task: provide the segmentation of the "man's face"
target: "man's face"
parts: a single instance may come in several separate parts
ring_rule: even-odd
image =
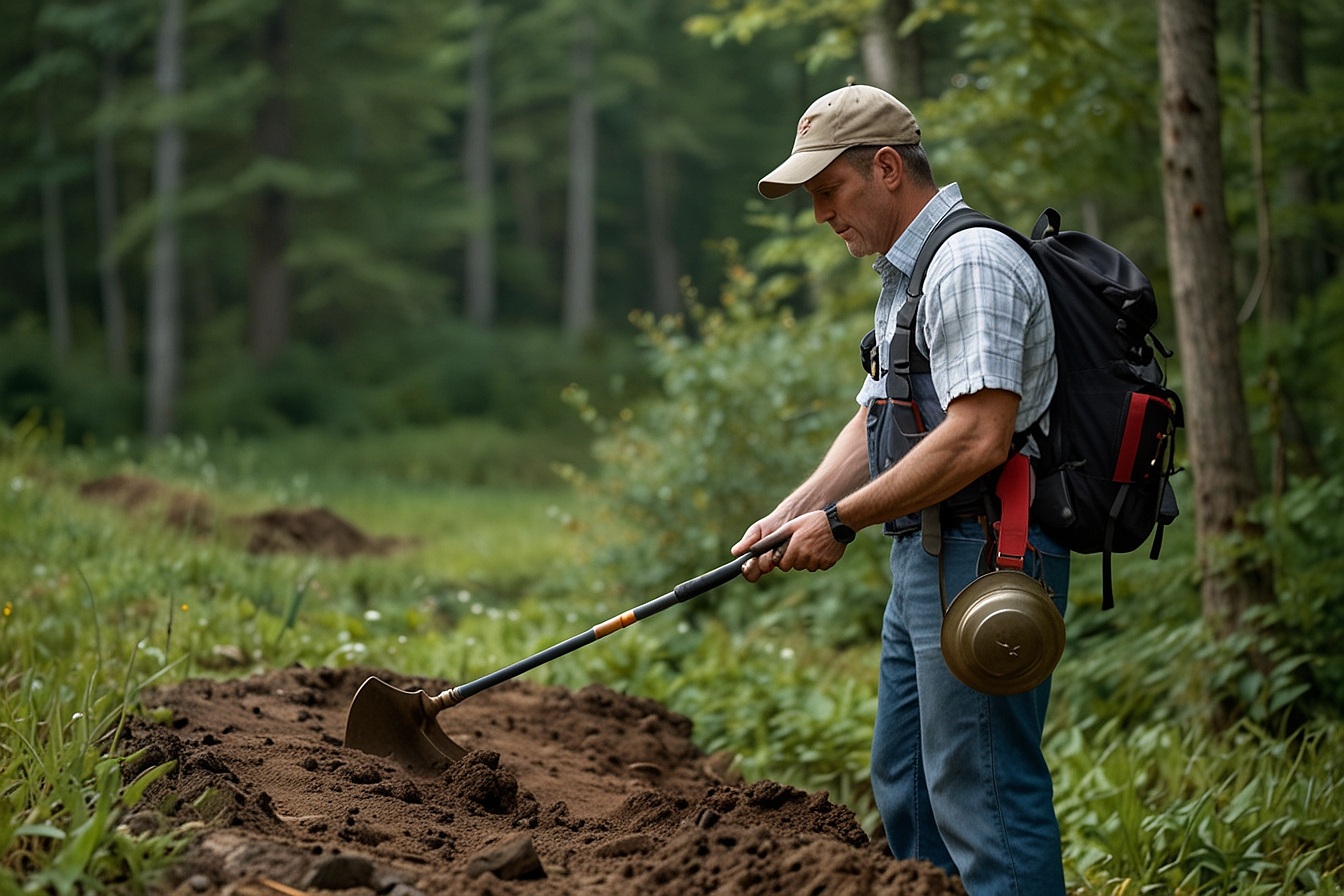
[[[819,223],[826,223],[844,240],[851,255],[858,257],[887,252],[894,243],[899,233],[896,208],[891,193],[880,178],[857,171],[845,158],[837,158],[820,173],[804,184],[813,201],[815,219]]]

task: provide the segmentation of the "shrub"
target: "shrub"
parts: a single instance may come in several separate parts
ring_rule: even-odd
[[[622,410],[613,418],[602,417],[583,388],[571,387],[567,398],[600,432],[594,451],[602,469],[586,486],[601,497],[605,511],[604,546],[596,560],[620,593],[655,593],[727,560],[729,549],[751,522],[761,517],[814,469],[832,440],[857,409],[853,399],[860,383],[856,344],[871,318],[857,311],[861,294],[870,310],[875,280],[854,277],[859,268],[849,258],[837,261],[834,246],[812,247],[813,236],[794,237],[785,228],[748,267],[739,260],[733,243],[725,246],[728,273],[716,306],[705,305],[688,289],[689,320],[636,315],[650,366],[662,384],[662,394]],[[867,533],[825,577],[772,576],[746,598],[698,600],[734,627],[804,621],[821,640],[841,644],[876,633],[888,589],[885,538]],[[821,297],[812,313],[800,316],[791,306],[810,292]],[[787,257],[817,259],[812,267],[780,269],[776,263]]]

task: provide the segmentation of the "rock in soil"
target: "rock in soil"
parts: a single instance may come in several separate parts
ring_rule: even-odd
[[[489,873],[502,880],[512,880],[542,878],[546,875],[530,834],[524,834],[510,840],[499,846],[479,853],[471,859],[466,868],[467,875],[473,878]]]
[[[127,729],[125,752],[145,751],[123,770],[128,780],[158,764],[177,759],[176,769],[150,786],[138,810],[160,812],[159,829],[189,825],[198,832],[183,859],[157,887],[156,893],[278,893],[274,886],[359,893],[575,896],[726,894],[753,896],[823,893],[841,896],[965,895],[960,883],[929,864],[897,861],[870,846],[853,813],[821,792],[809,794],[769,780],[747,785],[731,779],[729,756],[710,761],[691,743],[691,721],[653,702],[593,685],[576,693],[514,680],[443,712],[437,721],[469,754],[440,775],[416,775],[390,761],[342,748],[345,715],[356,688],[372,673],[400,688],[439,692],[447,682],[410,678],[379,670],[290,668],[235,681],[194,680],[143,694],[146,707],[171,709],[168,727],[137,718]]]

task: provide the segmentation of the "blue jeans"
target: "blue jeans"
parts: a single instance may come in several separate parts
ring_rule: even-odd
[[[1053,787],[1040,744],[1050,689],[1049,679],[1032,691],[1012,696],[990,696],[973,690],[954,677],[943,659],[940,643],[941,610],[937,559],[924,551],[919,534],[894,537],[891,554],[893,587],[884,618],[877,715],[872,748],[871,781],[891,849],[895,857],[926,859],[955,874],[959,873],[970,896],[1062,896],[1064,889],[1060,833],[1052,803]],[[946,593],[950,602],[974,578],[985,539],[979,524],[970,519],[944,530]],[[1062,615],[1066,606],[1069,571],[1068,552],[1033,525],[1029,531],[1030,551],[1025,571],[1038,577],[1042,572]]]

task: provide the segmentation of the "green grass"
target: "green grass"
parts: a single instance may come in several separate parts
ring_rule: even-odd
[[[140,455],[130,446],[91,450],[58,449],[31,423],[0,440],[0,893],[143,889],[183,848],[181,836],[125,824],[145,777],[124,781],[112,736],[145,682],[202,674],[235,675],[298,661],[309,665],[367,663],[466,680],[518,659],[618,612],[612,583],[597,581],[585,559],[605,538],[577,522],[591,515],[575,495],[553,483],[470,484],[445,467],[432,474],[408,473],[437,444],[449,456],[466,452],[475,433],[457,429],[388,434],[381,442],[388,464],[380,472],[371,444],[300,436],[269,443],[172,442]],[[1344,812],[1344,727],[1320,720],[1290,735],[1243,723],[1213,735],[1189,708],[1200,675],[1226,674],[1224,658],[1172,609],[1172,620],[1129,631],[1081,605],[1071,623],[1077,638],[1061,666],[1047,740],[1072,887],[1080,894],[1337,894],[1344,854],[1336,828]],[[830,791],[869,824],[875,820],[867,788],[868,747],[875,707],[875,644],[828,648],[783,612],[762,627],[724,610],[748,593],[735,583],[717,593],[710,613],[670,612],[532,673],[539,680],[576,687],[594,680],[656,699],[691,717],[702,750],[734,749],[746,774]],[[338,561],[292,556],[250,557],[229,537],[198,538],[163,526],[152,512],[134,516],[78,498],[78,483],[118,470],[139,472],[205,493],[224,516],[279,505],[328,505],[370,533],[415,538],[416,544],[391,556]],[[531,469],[544,466],[544,445],[513,445]],[[1082,605],[1097,583],[1086,566],[1077,580]],[[1142,563],[1123,573],[1131,585],[1157,573]],[[1277,684],[1259,681],[1268,710]]]

